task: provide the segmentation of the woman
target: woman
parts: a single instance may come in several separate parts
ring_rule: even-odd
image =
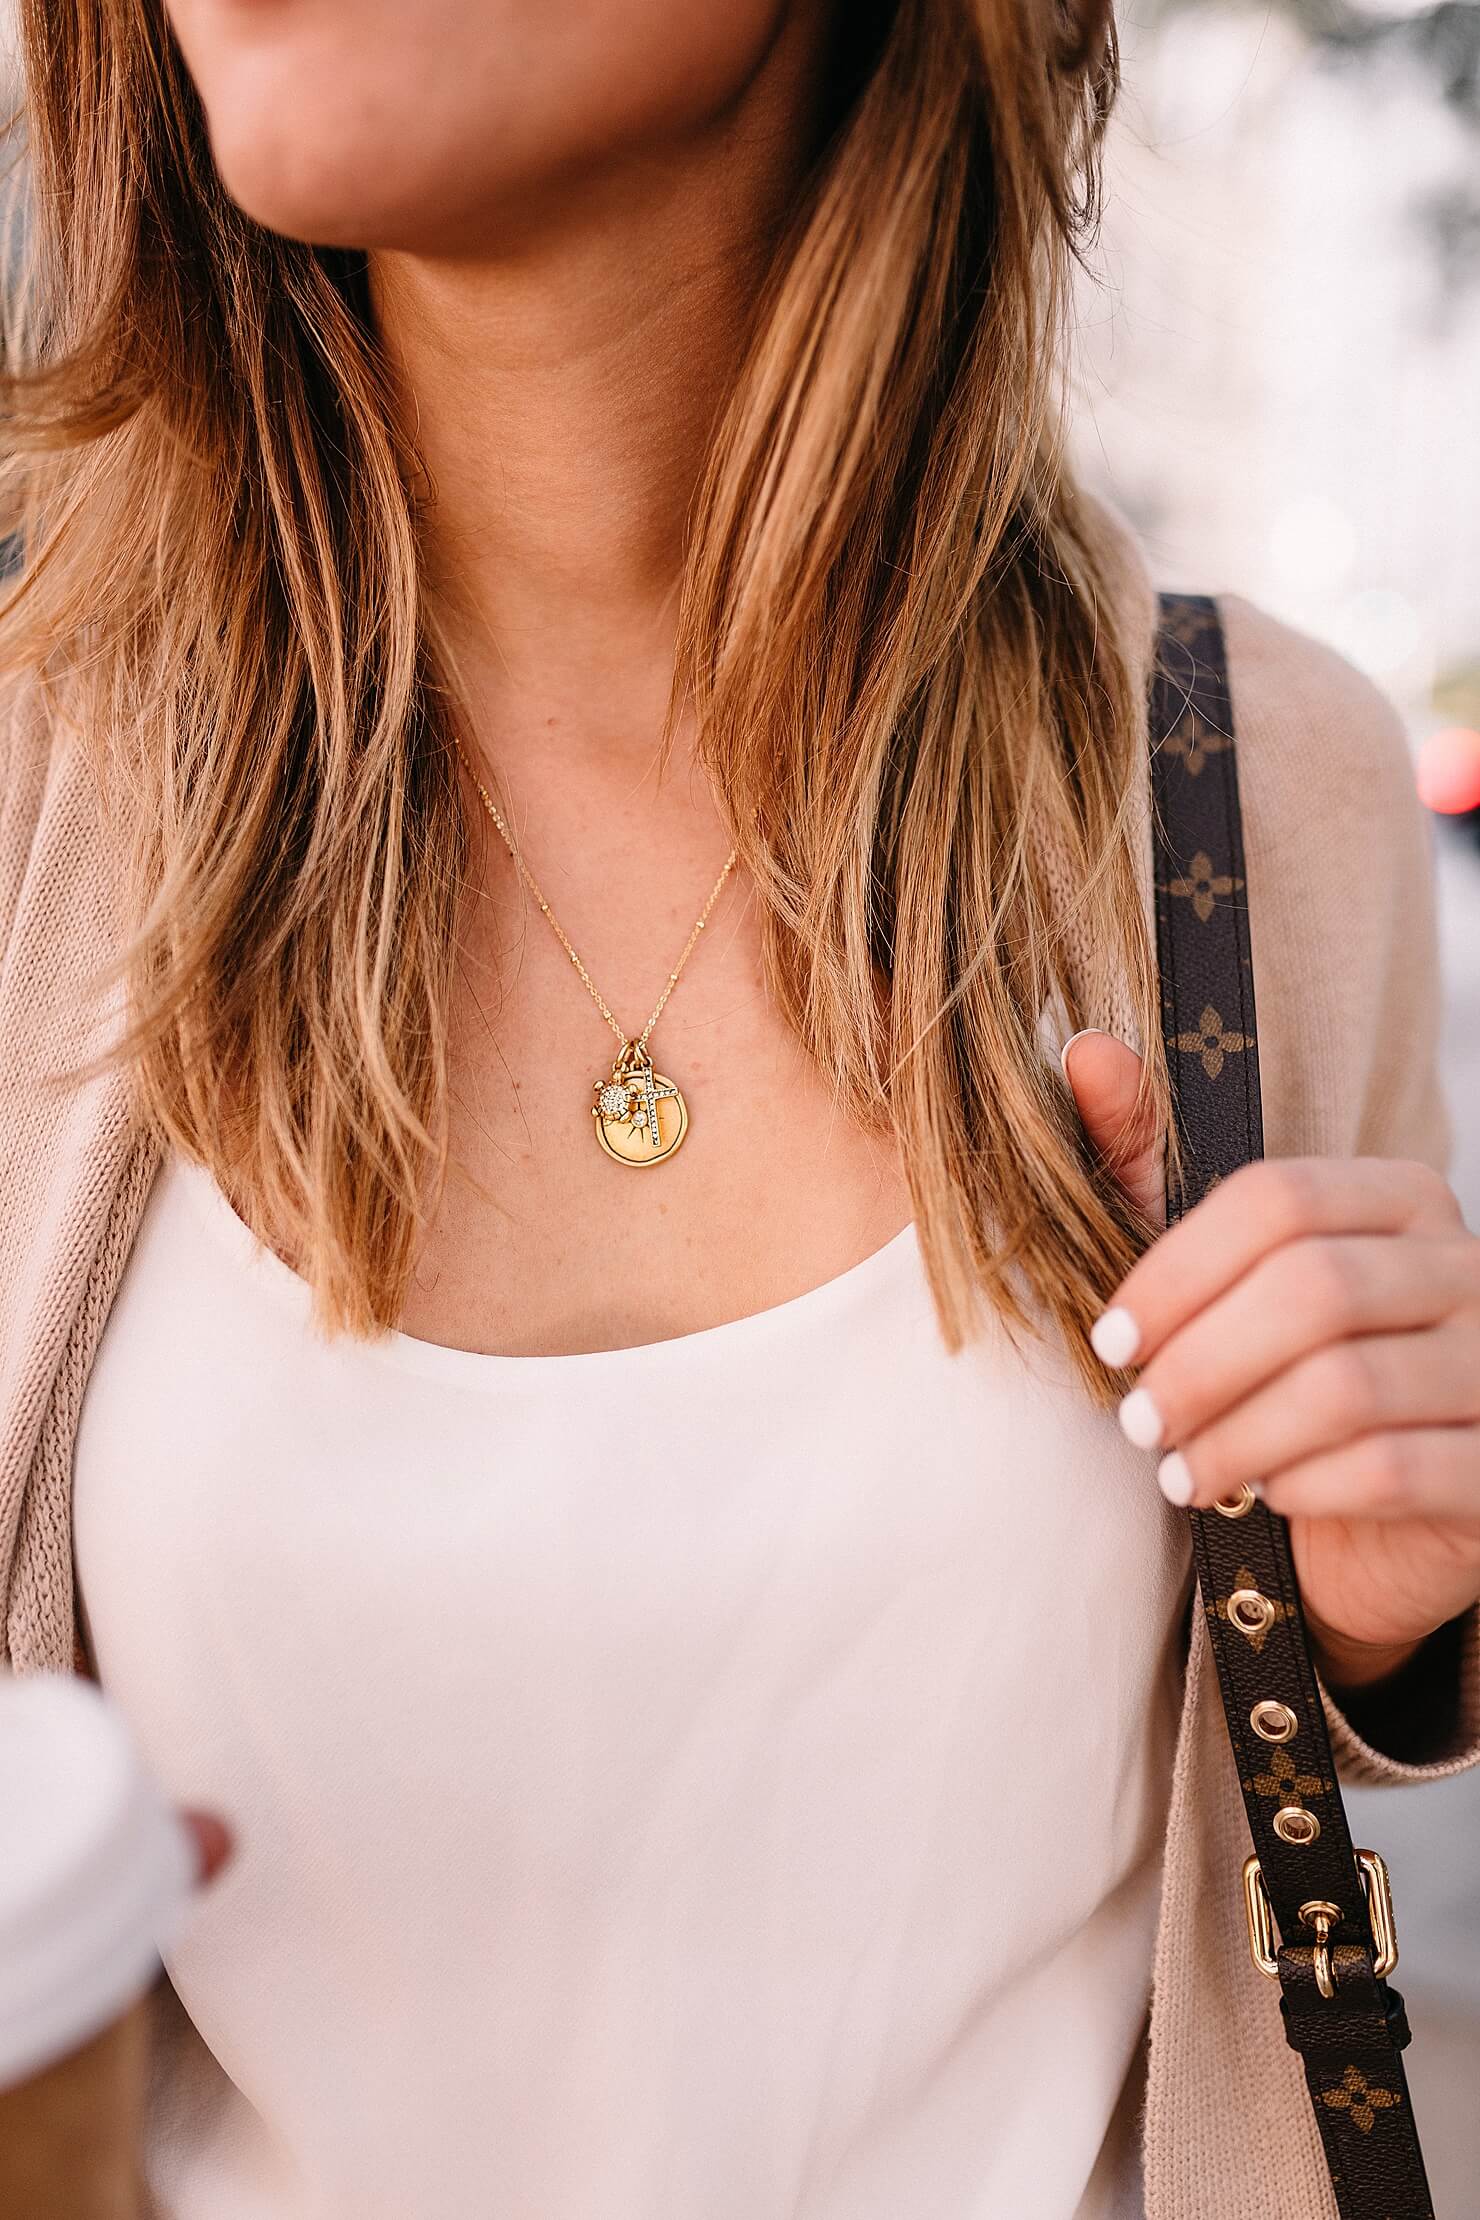
[[[1152,594],[1125,531],[1073,489],[1054,425],[1055,348],[1116,64],[1101,11],[1014,0],[429,6],[34,0],[25,13],[40,277],[31,367],[11,393],[23,573],[5,625],[14,692],[5,827],[7,1629],[16,1667],[68,1664],[97,1672],[173,1791],[221,1812],[237,1848],[172,1962],[151,2161],[161,2211],[196,2216],[1014,2215],[1214,2220],[1331,2210],[1301,2083],[1242,1939],[1238,1791],[1195,1639],[1180,1504],[1260,1479],[1292,1527],[1346,1771],[1395,1781],[1474,1761],[1480,1543],[1480,1261],[1441,1176],[1424,842],[1393,717],[1348,668],[1239,601],[1224,604],[1240,732],[1271,1154],[1152,1246],[1166,1109],[1141,844]]]

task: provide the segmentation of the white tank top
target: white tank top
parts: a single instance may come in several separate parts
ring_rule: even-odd
[[[1142,1456],[1081,1393],[1062,1352],[1017,1354],[996,1326],[954,1359],[940,1342],[913,1227],[843,1276],[763,1314],[646,1347],[555,1357],[481,1355],[409,1339],[327,1341],[312,1328],[307,1286],[255,1238],[205,1171],[175,1159],[156,1184],[88,1384],[75,1451],[75,1554],[98,1671],[170,1793],[228,1818],[237,1855],[200,1901],[168,1968],[200,2038],[157,2112],[149,2167],[163,2220],[1128,2220],[1139,2213],[1133,2094],[1146,2010],[1178,1685],[1187,1545]]]

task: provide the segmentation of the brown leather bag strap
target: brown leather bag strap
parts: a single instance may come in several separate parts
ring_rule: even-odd
[[[1189,1514],[1201,1601],[1254,1847],[1243,1877],[1256,1962],[1279,1979],[1286,2040],[1300,2053],[1342,2220],[1434,2220],[1401,2055],[1409,2037],[1401,1999],[1383,1977],[1392,1960],[1390,1898],[1381,1861],[1351,1845],[1284,1522],[1245,1491],[1209,1512]],[[1221,621],[1212,598],[1164,595],[1151,707],[1155,906],[1163,1020],[1183,1162],[1181,1185],[1168,1184],[1168,1223],[1195,1205],[1220,1178],[1263,1154],[1256,1022],[1232,713]]]

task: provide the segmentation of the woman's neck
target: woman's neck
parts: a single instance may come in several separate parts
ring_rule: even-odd
[[[815,140],[816,57],[783,36],[732,111],[701,134],[619,167],[498,234],[497,248],[478,260],[385,253],[372,257],[372,302],[425,471],[428,586],[483,729],[531,718],[597,745],[652,750],[668,697],[680,566],[694,491],[717,414],[731,386],[771,256]]]

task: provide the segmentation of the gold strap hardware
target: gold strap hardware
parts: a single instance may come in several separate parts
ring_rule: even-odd
[[[1329,1939],[1332,1928],[1340,1919],[1340,1907],[1323,1900],[1313,1900],[1299,1906],[1299,1918],[1314,1930],[1317,1937],[1313,1952],[1313,1968],[1319,1993],[1328,2001],[1334,1999],[1336,1992],[1331,1966]]]
[[[1384,1979],[1399,1961],[1390,1877],[1383,1858],[1373,1850],[1357,1849],[1354,1853],[1364,1893],[1375,1946],[1374,1975]],[[1252,1854],[1243,1864],[1244,1897],[1251,1956],[1260,1973],[1278,1979],[1278,1932],[1258,1857]],[[1330,1929],[1341,1919],[1340,1908],[1319,1899],[1300,1906],[1300,1917],[1316,1931],[1314,1967],[1319,1991],[1327,1999],[1336,1995],[1329,1950]]]
[[[1256,1588],[1241,1587],[1234,1590],[1227,1599],[1226,1610],[1228,1622],[1253,1642],[1266,1634],[1274,1624],[1277,1614],[1275,1604]]]
[[[1253,1488],[1245,1482],[1231,1497],[1216,1499],[1211,1510],[1231,1521],[1244,1518],[1253,1507],[1256,1500]]]

